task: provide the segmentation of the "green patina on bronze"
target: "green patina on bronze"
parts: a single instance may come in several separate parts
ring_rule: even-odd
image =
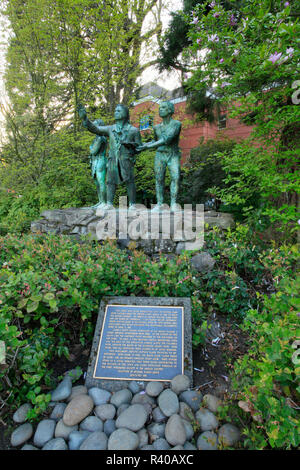
[[[148,149],[156,149],[155,164],[154,164],[156,184],[156,191],[157,205],[153,210],[160,210],[164,202],[164,194],[166,169],[169,169],[171,180],[170,192],[171,196],[171,210],[176,210],[177,199],[179,187],[180,171],[180,161],[181,155],[179,147],[179,138],[181,130],[181,125],[180,121],[172,119],[172,116],[174,112],[174,105],[169,101],[165,101],[160,104],[159,110],[159,114],[163,121],[161,124],[154,126],[155,141],[150,142],[143,145],[136,150],[141,151]]]
[[[141,138],[139,130],[129,123],[129,111],[127,107],[119,104],[115,109],[115,124],[107,126],[96,125],[87,118],[87,114],[85,109],[81,104],[78,108],[78,112],[84,126],[91,132],[99,136],[105,136],[109,138],[109,150],[106,168],[107,206],[112,207],[117,184],[126,183],[129,202],[130,207],[134,205],[136,201],[136,192],[134,180],[134,166],[136,158],[137,148],[141,146]]]
[[[97,135],[90,146],[90,160],[92,177],[95,179],[98,197],[99,202],[93,207],[98,207],[103,206],[106,202],[106,163],[107,165],[106,157],[107,139],[106,137]],[[103,126],[104,122],[100,119],[97,119],[92,123],[97,126]]]

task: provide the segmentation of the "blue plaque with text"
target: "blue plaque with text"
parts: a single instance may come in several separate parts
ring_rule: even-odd
[[[94,379],[141,380],[148,380],[171,381],[176,375],[184,373],[184,308],[179,306],[154,306],[132,305],[106,305],[105,313],[93,376]]]

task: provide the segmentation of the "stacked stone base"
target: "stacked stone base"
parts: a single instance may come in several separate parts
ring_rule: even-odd
[[[47,210],[42,213],[40,220],[32,222],[30,230],[34,233],[49,233],[69,235],[78,238],[86,237],[100,241],[106,238],[117,239],[119,246],[128,247],[131,242],[135,242],[135,247],[144,250],[147,254],[164,253],[179,253],[185,249],[193,249],[191,243],[196,239],[196,233],[207,231],[217,226],[222,232],[234,227],[234,220],[232,214],[212,211],[204,212],[204,217],[201,224],[201,213],[191,212],[188,215],[181,210],[177,212],[164,211],[156,213],[147,209],[133,211],[125,209],[118,209],[106,211],[87,207],[88,208],[75,208]],[[185,220],[189,219],[189,228],[187,231]],[[177,228],[184,227],[181,231]]]

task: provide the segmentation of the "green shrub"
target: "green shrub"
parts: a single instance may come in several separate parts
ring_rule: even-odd
[[[40,150],[45,153],[43,166],[40,162],[38,152],[32,156],[32,160],[28,160],[26,166],[22,166],[19,161],[7,157],[7,164],[0,167],[1,188],[0,193],[0,233],[24,233],[29,230],[31,222],[37,219],[43,210],[71,207],[82,207],[95,204],[97,200],[97,193],[95,184],[92,178],[89,163],[89,144],[93,137],[89,135],[76,135],[65,129],[49,136],[48,148]]]
[[[197,147],[192,149],[188,160],[182,167],[182,178],[179,198],[181,204],[195,204],[203,203],[215,197],[215,192],[209,189],[213,187],[220,188],[224,188],[225,184],[224,180],[226,175],[222,167],[222,160],[219,155],[220,151],[226,154],[231,154],[236,142],[229,140],[209,140],[204,143],[202,139]],[[221,201],[217,201],[217,209],[219,208]]]
[[[191,267],[190,260],[192,254],[185,253],[174,259],[168,259],[162,255],[156,262],[137,250],[128,252],[117,247],[115,242],[106,242],[102,245],[89,240],[79,243],[69,237],[32,235],[15,236],[11,234],[0,238],[0,340],[5,342],[7,351],[7,369],[0,369],[0,399],[15,407],[25,401],[31,401],[34,406],[31,419],[43,412],[50,398],[48,392],[55,385],[50,363],[62,356],[68,357],[70,345],[79,343],[89,346],[93,335],[100,300],[103,295],[125,295],[167,297],[190,297],[192,304],[193,345],[195,349],[205,342],[208,316],[215,313],[242,323],[245,318],[245,331],[251,335],[252,346],[247,355],[234,366],[237,388],[240,400],[253,403],[264,424],[258,423],[263,429],[258,429],[250,423],[250,435],[246,445],[264,448],[268,442],[275,447],[286,447],[288,438],[283,438],[281,428],[277,436],[271,425],[271,421],[278,421],[294,444],[294,412],[287,403],[297,402],[295,380],[297,370],[291,362],[296,320],[294,291],[296,287],[292,281],[298,256],[296,247],[264,248],[252,244],[247,227],[239,226],[235,232],[229,232],[223,238],[217,229],[206,236],[206,249],[217,261],[212,271],[200,274]],[[272,415],[267,413],[265,397],[272,399]],[[275,385],[280,387],[279,399],[272,387],[273,377]],[[253,400],[253,387],[257,387],[257,401]],[[287,424],[281,423],[285,416],[291,416]],[[290,286],[282,284],[286,276]],[[274,292],[270,298],[265,295],[269,292]]]
[[[102,245],[87,241],[81,245],[66,237],[25,235],[21,237],[9,235],[0,239],[0,339],[6,343],[10,368],[0,372],[0,383],[1,397],[6,394],[7,383],[11,383],[12,393],[8,402],[16,404],[29,399],[36,405],[36,413],[43,411],[41,407],[43,402],[40,397],[43,387],[50,389],[53,384],[52,372],[47,365],[51,360],[62,355],[68,356],[68,349],[71,344],[80,342],[84,345],[92,339],[99,303],[103,295],[131,295],[192,297],[198,283],[188,262],[188,257],[183,255],[178,262],[170,262],[163,257],[159,262],[150,261],[143,253],[136,251],[132,257],[109,242]]]
[[[296,297],[296,293],[299,289],[299,281],[285,279],[280,282],[277,292],[268,297],[264,295],[264,303],[262,311],[250,310],[245,320],[244,327],[252,336],[252,345],[249,353],[235,363],[234,367],[233,386],[239,400],[239,405],[245,412],[247,416],[246,426],[244,430],[246,446],[251,449],[277,448],[286,449],[296,448],[300,445],[298,411],[298,406],[300,395],[300,389],[298,380],[300,371],[299,360],[295,354],[296,340],[300,338],[299,317],[299,301]]]
[[[243,433],[245,437],[244,446],[250,449],[291,449],[300,445],[299,433],[298,406],[300,396],[299,377],[299,339],[300,335],[299,320],[299,298],[297,294],[299,290],[299,280],[295,275],[299,258],[297,246],[283,246],[279,248],[270,248],[263,251],[259,254],[260,263],[266,268],[266,274],[261,285],[256,286],[257,307],[249,309],[240,327],[249,335],[250,351],[230,366],[234,369],[231,375],[232,391],[228,406],[223,409],[222,416],[231,415],[240,423],[244,423]],[[261,294],[263,284],[267,291],[271,291],[270,295]]]

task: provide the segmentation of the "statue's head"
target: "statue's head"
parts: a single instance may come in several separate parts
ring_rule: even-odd
[[[164,101],[160,104],[159,109],[159,113],[161,117],[165,116],[166,115],[173,115],[175,111],[174,104],[170,101]]]
[[[124,119],[127,123],[129,120],[129,108],[126,106],[122,104],[118,104],[115,109],[115,119],[117,120]]]

